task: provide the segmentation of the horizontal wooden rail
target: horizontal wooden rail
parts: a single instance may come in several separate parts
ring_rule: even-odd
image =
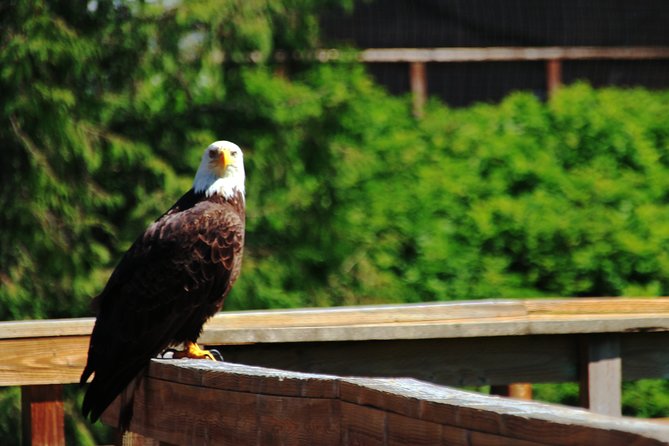
[[[200,341],[208,345],[225,345],[224,353],[232,354],[241,349],[252,351],[252,347],[274,349],[279,356],[282,349],[316,349],[338,357],[345,355],[341,349],[355,343],[361,355],[378,343],[394,343],[405,350],[416,351],[438,349],[453,356],[454,362],[470,360],[489,370],[490,364],[483,358],[466,354],[474,347],[490,353],[493,363],[505,352],[517,351],[516,358],[535,356],[534,367],[526,368],[528,361],[506,361],[510,370],[491,380],[479,376],[473,380],[463,376],[461,384],[489,383],[502,384],[513,368],[532,379],[574,380],[577,372],[574,366],[551,365],[554,361],[572,358],[582,336],[604,333],[620,333],[622,355],[635,359],[622,367],[625,378],[669,376],[669,341],[669,298],[647,299],[574,299],[498,300],[328,308],[227,312],[219,313],[206,325]],[[85,363],[88,339],[93,325],[93,318],[39,321],[0,322],[0,349],[5,355],[0,367],[0,386],[76,383]]]
[[[469,48],[380,48],[366,49],[361,52],[360,59],[365,62],[375,63],[382,62],[489,62],[512,61],[541,61],[557,59],[564,60],[626,60],[669,59],[669,48],[665,47],[501,47]]]
[[[368,306],[287,310],[273,310],[220,313],[207,324],[200,341],[208,344],[343,341],[411,339],[462,338],[490,336],[547,335],[561,334],[669,331],[669,299],[592,299],[534,300],[500,300]]]
[[[274,60],[280,64],[289,59],[310,61],[327,62],[404,63],[409,63],[409,86],[413,99],[413,114],[421,118],[428,94],[428,80],[426,63],[515,62],[541,61],[545,63],[546,92],[550,98],[562,85],[562,71],[563,61],[603,60],[658,60],[669,59],[669,47],[663,46],[640,47],[624,46],[620,47],[602,46],[577,46],[575,47],[456,47],[434,48],[370,48],[359,50],[325,49],[288,53],[279,51],[274,54]],[[259,52],[255,52],[242,59],[248,62],[257,63],[265,58]]]
[[[424,63],[481,62],[539,61],[558,60],[640,60],[669,59],[669,47],[660,46],[642,47],[623,46],[619,47],[603,46],[577,46],[575,47],[453,47],[431,48],[370,48],[359,50],[321,49],[312,51],[288,53],[280,51],[275,54],[275,59],[280,62],[289,58],[300,60],[313,60],[321,62],[338,61],[358,61],[368,63],[404,63],[420,62]],[[254,61],[263,59],[259,54],[249,56],[249,60]]]
[[[146,439],[174,445],[260,445],[271,444],[294,445],[372,445],[441,444],[470,446],[511,444],[525,446],[554,445],[591,445],[595,446],[660,445],[669,443],[669,426],[639,420],[599,415],[578,409],[471,393],[409,379],[382,379],[346,378],[281,371],[228,363],[187,360],[179,361],[153,360],[134,397],[134,413],[130,429]],[[103,416],[103,422],[117,426],[120,402],[126,395],[118,399]]]
[[[620,415],[620,380],[658,377],[669,378],[669,299],[613,299],[565,299],[501,300],[308,309],[229,312],[219,313],[205,327],[200,343],[219,348],[227,361],[304,372],[375,377],[412,377],[436,383],[455,386],[491,384],[497,389],[515,383],[579,381],[581,385],[582,405],[602,413]],[[60,394],[59,385],[77,382],[84,365],[93,318],[64,320],[0,322],[0,348],[4,353],[0,366],[0,386],[21,385],[25,397],[24,426],[32,425],[31,435],[44,431],[38,425],[45,420],[53,420],[52,433],[62,429],[62,403],[56,396]]]

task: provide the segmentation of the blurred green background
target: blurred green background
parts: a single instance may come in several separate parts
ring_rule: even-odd
[[[432,99],[420,120],[411,115],[411,98],[392,96],[376,85],[361,64],[289,61],[278,67],[272,56],[276,47],[290,52],[320,47],[318,12],[331,4],[352,8],[351,1],[273,0],[174,2],[9,0],[0,5],[0,148],[0,320],[90,316],[89,301],[102,287],[123,252],[143,229],[189,188],[202,151],[212,140],[230,139],[245,149],[247,168],[247,245],[242,276],[227,301],[226,309],[274,308],[507,297],[574,296],[656,296],[669,294],[669,92],[638,89],[593,89],[584,82],[565,87],[546,103],[530,93],[515,92],[499,103],[453,109]],[[625,384],[625,413],[643,416],[669,416],[669,394],[664,380]],[[78,391],[67,388],[68,435],[74,445],[106,441],[106,429],[87,425],[78,414]],[[0,390],[0,444],[18,444],[19,390]],[[574,393],[570,385],[541,385],[535,393],[539,399],[569,402]]]

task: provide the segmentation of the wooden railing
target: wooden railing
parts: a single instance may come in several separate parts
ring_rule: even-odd
[[[219,347],[228,362],[301,372],[368,377],[410,377],[449,386],[482,385],[506,386],[518,382],[551,382],[580,381],[583,405],[603,414],[620,415],[620,381],[644,378],[669,377],[669,298],[656,299],[608,299],[508,300],[290,310],[227,312],[219,314],[208,323],[201,338],[202,344]],[[77,382],[85,361],[88,339],[93,319],[65,320],[0,323],[0,347],[4,355],[0,367],[0,386],[22,385],[24,439],[32,439],[33,444],[63,444],[61,385]],[[492,405],[504,405],[501,399]]]
[[[643,421],[595,414],[579,409],[477,394],[405,378],[349,378],[292,372],[234,364],[187,360],[183,361],[154,360],[134,395],[134,415],[130,427],[133,444],[220,445],[440,445],[484,446],[505,445],[531,446],[550,445],[598,446],[663,445],[669,443],[669,426]],[[119,400],[103,415],[103,422],[114,425],[118,422]]]
[[[669,60],[669,47],[656,46],[650,47],[600,47],[578,46],[576,47],[478,47],[414,48],[368,48],[355,52],[343,51],[335,49],[323,49],[315,51],[288,55],[283,53],[278,53],[276,58],[280,61],[290,57],[301,59],[317,60],[323,62],[339,60],[355,60],[366,63],[407,63],[409,67],[410,88],[412,93],[414,112],[421,116],[428,92],[426,63],[500,62],[545,61],[546,87],[548,95],[552,95],[562,84],[562,61],[605,60]]]

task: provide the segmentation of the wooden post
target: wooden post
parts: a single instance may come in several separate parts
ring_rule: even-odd
[[[30,445],[35,446],[41,445],[50,446],[65,446],[64,423],[64,411],[62,391],[62,385],[43,385],[21,386],[22,414],[22,429],[23,437],[22,444],[26,446]]]
[[[410,62],[410,84],[413,101],[413,114],[417,117],[422,117],[427,96],[427,84],[426,67],[424,62]]]
[[[555,93],[562,85],[562,63],[561,59],[550,59],[546,61],[546,70],[547,88],[548,98],[552,97]]]
[[[532,398],[532,383],[513,383],[508,385],[491,385],[490,393],[494,395],[505,396],[513,398],[531,400]]]
[[[620,338],[614,334],[597,334],[588,336],[582,339],[581,350],[580,383],[580,398],[582,407],[588,408],[594,412],[607,415],[621,416],[622,362],[620,352]]]

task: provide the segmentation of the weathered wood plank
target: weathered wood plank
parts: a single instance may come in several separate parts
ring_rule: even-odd
[[[215,328],[219,325],[232,328],[299,327],[308,327],[366,325],[372,325],[415,322],[420,323],[457,319],[523,316],[528,314],[523,300],[482,300],[480,301],[462,301],[407,304],[373,305],[324,308],[311,308],[280,310],[266,310],[231,312],[222,312],[208,323],[207,327]],[[666,311],[669,312],[669,298]]]
[[[527,313],[534,316],[539,315],[575,315],[582,314],[586,315],[590,314],[594,315],[615,314],[619,315],[626,314],[656,315],[669,313],[669,298],[573,298],[571,299],[531,299],[523,300]]]
[[[0,322],[0,339],[27,338],[52,337],[63,336],[88,336],[92,331],[94,320],[93,318],[71,318],[69,319],[35,320],[25,321],[10,321]]]
[[[306,342],[357,341],[370,340],[458,338],[496,336],[518,336],[552,334],[596,333],[642,331],[669,331],[669,317],[653,315],[604,315],[598,316],[588,315],[564,316],[531,317],[521,318],[495,318],[476,320],[451,320],[438,322],[377,324],[371,325],[304,327],[291,327],[241,328],[219,326],[207,326],[201,338],[201,343],[210,344]]]
[[[210,361],[188,360],[153,360],[149,368],[147,375],[162,380],[178,382],[184,384],[222,389],[235,389],[236,391],[281,396],[294,396],[314,398],[337,398],[339,390],[334,376],[303,373],[296,372],[287,374],[282,370],[276,370],[265,368],[256,368],[245,365],[226,362],[226,373],[220,373],[219,363]]]
[[[335,399],[269,395],[254,392],[240,391],[235,380],[221,380],[231,389],[184,384],[148,376],[139,386],[134,398],[134,414],[130,427],[131,431],[168,443],[188,445],[193,444],[277,444],[290,445],[335,444],[339,441],[338,406]],[[119,400],[103,414],[103,422],[116,426],[118,418]],[[200,367],[196,362],[202,362],[204,373],[211,373],[211,363],[202,361],[192,361],[186,368]],[[261,374],[255,374],[254,379],[263,381]],[[152,365],[152,370],[160,366]]]
[[[664,332],[658,332],[656,333],[643,333],[623,334],[619,335],[621,342],[622,367],[624,380],[634,380],[652,377],[669,379],[669,339]]]
[[[386,429],[386,413],[382,411],[353,404],[342,403],[341,406],[341,444],[347,446],[367,445],[372,446],[381,446],[385,445],[387,440],[385,431]]]
[[[538,335],[557,335],[580,333],[623,333],[623,375],[625,379],[669,376],[669,343],[664,340],[669,331],[669,299],[597,299],[522,300],[484,301],[267,311],[234,312],[220,313],[206,326],[200,342],[212,345],[239,344],[259,344],[245,347],[250,353],[265,344],[277,344],[276,356],[285,355],[282,363],[264,364],[292,368],[291,362],[303,370],[339,373],[343,367],[351,367],[351,373],[367,374],[360,356],[350,355],[342,347],[360,342],[360,354],[367,354],[370,346],[384,346],[390,344],[365,344],[374,340],[400,342],[394,347],[401,348],[402,342],[416,340],[411,348],[422,345],[416,353],[407,352],[408,358],[426,353],[428,348],[438,348],[450,368],[436,368],[432,378],[423,366],[420,378],[457,385],[454,377],[462,376],[461,383],[476,384],[482,383],[505,384],[509,382],[506,377],[512,370],[496,372],[500,367],[476,355],[462,351],[457,345],[468,345],[481,352],[480,338],[506,338],[502,345],[519,343],[514,349],[520,357],[526,342],[521,339]],[[6,356],[0,367],[0,385],[21,385],[67,383],[77,382],[85,363],[88,337],[93,320],[76,320],[8,322],[0,323],[0,347]],[[529,348],[538,354],[537,359],[518,362],[523,368],[514,380],[573,380],[574,363],[548,365],[539,346]],[[385,363],[381,368],[392,369],[398,365],[406,371],[421,368],[417,361],[408,360],[404,366],[400,357],[383,350],[377,353]],[[633,335],[656,331],[652,350],[633,340]],[[549,345],[553,360],[575,357],[561,346],[555,353]],[[430,340],[453,339],[453,344],[433,345]],[[315,362],[329,365],[322,370],[309,366],[310,357]],[[313,349],[330,349],[325,359]],[[514,359],[513,346],[505,351]],[[305,358],[295,357],[298,351],[305,352]],[[508,357],[500,361],[509,363]]]
[[[0,349],[3,353],[3,359],[0,365],[0,386],[55,384],[71,383],[78,382],[87,357],[88,341],[88,336],[64,336],[56,337],[20,338],[0,340]]]
[[[158,441],[133,432],[129,432],[122,435],[120,435],[116,442],[116,446],[167,446],[167,444]]]
[[[557,382],[578,380],[578,340],[572,336],[531,336],[517,337],[349,342],[265,344],[218,347],[229,361],[308,372],[371,376],[409,376],[449,385],[507,384],[523,380],[530,382]],[[69,383],[77,383],[86,359],[87,337],[49,338],[0,340],[0,347],[6,356],[0,367],[0,386]],[[657,377],[669,379],[669,338],[665,332],[652,333],[627,333],[621,335],[621,347],[623,379],[628,380]]]
[[[568,299],[489,300],[444,302],[415,304],[379,305],[346,307],[227,312],[220,313],[207,324],[206,328],[213,331],[220,329],[286,328],[348,326],[367,326],[391,324],[404,325],[410,323],[422,324],[497,319],[507,322],[519,318],[532,318],[539,322],[551,321],[545,316],[578,316],[582,319],[593,315],[608,316],[615,321],[617,316],[634,316],[636,321],[642,323],[639,328],[669,330],[667,321],[656,327],[649,327],[642,321],[649,318],[662,319],[669,316],[669,298],[640,299],[620,298],[579,298]],[[32,321],[13,321],[0,323],[0,339],[90,335],[94,321],[92,318]]]
[[[22,437],[24,446],[65,446],[64,423],[64,410],[62,390],[62,385],[44,385],[42,386],[25,386],[21,388],[22,422]]]
[[[220,346],[219,349],[227,361],[288,370],[349,376],[376,376],[413,377],[436,383],[456,386],[497,384],[502,385],[520,381],[535,382],[553,382],[574,381],[578,380],[578,336],[527,336],[523,337],[497,337],[452,339],[403,340],[284,344],[262,344],[238,346]]]
[[[414,339],[525,335],[641,331],[669,331],[669,299],[650,299],[586,298],[561,300],[545,299],[509,301],[483,301],[377,306],[229,313],[220,313],[206,325],[200,342],[208,344],[338,341],[351,341],[381,339]]]
[[[588,298],[584,299],[557,299],[499,300],[349,307],[231,312],[220,313],[207,324],[203,336],[203,343],[256,342],[274,342],[282,340],[269,337],[261,338],[253,329],[273,332],[283,328],[301,330],[306,334],[311,332],[316,334],[309,341],[325,340],[315,329],[331,330],[338,327],[349,331],[357,325],[363,329],[396,324],[403,337],[407,335],[406,326],[412,327],[448,325],[455,329],[450,331],[450,337],[487,335],[476,328],[477,324],[481,324],[506,335],[566,333],[570,331],[568,326],[558,331],[553,331],[556,324],[563,325],[573,319],[578,332],[641,330],[669,330],[669,298],[653,299]],[[93,318],[38,321],[20,321],[0,323],[0,339],[89,335],[92,328]],[[235,339],[235,330],[240,330],[253,333],[241,339]],[[583,322],[593,322],[589,331]],[[328,340],[347,340],[345,336]],[[500,330],[499,324],[511,326]],[[212,340],[222,330],[222,336]],[[423,335],[416,333],[422,337],[430,335],[429,331]],[[292,337],[293,342],[302,338]]]
[[[569,407],[491,396],[458,390],[409,379],[352,379],[342,379],[348,386],[342,384],[341,399],[374,408],[380,408],[407,416],[456,426],[464,429],[532,442],[539,440],[543,443],[561,445],[601,444],[610,446],[615,445],[647,444],[665,444],[669,439],[669,426],[665,426],[666,430],[656,430],[656,423],[621,417],[611,417]],[[363,390],[354,387],[359,385]]]
[[[481,62],[504,61],[525,61],[558,59],[569,60],[587,60],[600,59],[623,60],[660,59],[669,59],[669,48],[665,47],[501,47],[471,48],[372,48],[363,50],[358,57],[361,61],[370,63],[387,62]]]
[[[618,336],[613,334],[605,335],[599,334],[597,335],[588,335],[582,339],[582,349],[580,373],[580,393],[581,405],[597,413],[616,416],[621,416],[622,366],[620,346],[620,340]]]
[[[248,391],[252,380],[276,379],[283,375],[287,381],[309,379],[308,375],[275,370],[267,371],[248,366],[200,361],[180,361],[175,365],[186,369],[182,375],[159,370],[175,364],[154,360],[147,376],[136,394],[131,430],[158,440],[179,444],[380,444],[480,444],[484,445],[519,444],[526,446],[541,444],[564,445],[659,445],[669,443],[669,426],[621,417],[609,417],[577,409],[466,392],[409,379],[330,378],[320,375],[309,382],[331,379],[340,390],[330,398],[270,395]],[[198,370],[204,375],[232,373],[235,377],[248,373],[248,379],[211,379],[211,386],[186,384],[152,376],[175,377],[184,376],[189,383]],[[102,416],[106,423],[116,423],[118,408],[118,403]],[[287,386],[289,393],[294,391],[293,384]]]
[[[470,435],[468,446],[546,446],[548,443],[541,443],[523,440],[496,435],[473,431]]]

